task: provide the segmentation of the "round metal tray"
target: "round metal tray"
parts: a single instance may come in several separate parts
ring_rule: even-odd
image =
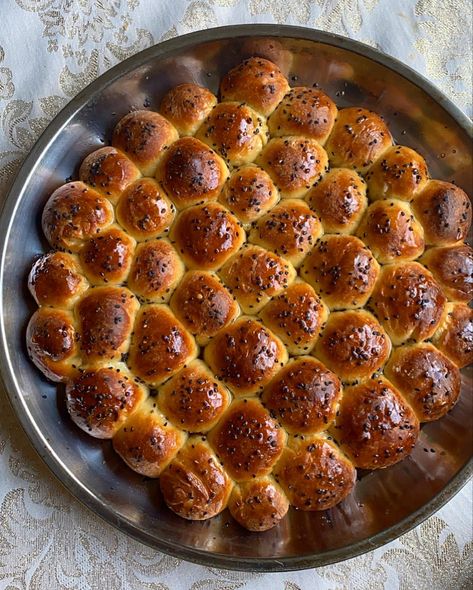
[[[27,357],[24,344],[25,327],[34,306],[26,287],[26,277],[33,258],[46,248],[40,227],[41,210],[50,192],[70,176],[76,176],[79,162],[87,153],[108,141],[115,122],[132,108],[142,108],[144,104],[156,109],[165,91],[180,82],[195,81],[216,90],[222,74],[251,53],[273,58],[287,68],[292,86],[317,83],[335,99],[339,106],[361,105],[382,113],[398,141],[422,152],[434,177],[456,182],[471,194],[471,126],[467,118],[427,81],[402,64],[360,43],[319,31],[287,26],[251,25],[207,30],[174,39],[153,47],[117,65],[80,93],[52,122],[32,150],[18,174],[5,203],[0,228],[1,251],[0,282],[1,373],[14,408],[30,440],[54,473],[78,499],[109,523],[145,543],[170,554],[207,565],[257,571],[277,571],[313,567],[346,559],[380,546],[417,525],[446,502],[460,489],[471,473],[473,396],[464,391],[457,406],[443,420],[423,426],[418,445],[411,457],[389,469],[360,474],[355,491],[345,502],[325,513],[308,513],[291,510],[279,527],[262,534],[249,533],[238,526],[226,512],[206,522],[188,522],[176,516],[163,505],[157,482],[138,477],[114,453],[109,442],[99,442],[79,431],[66,414],[62,392],[42,378]],[[463,371],[463,390],[471,388],[472,373]]]

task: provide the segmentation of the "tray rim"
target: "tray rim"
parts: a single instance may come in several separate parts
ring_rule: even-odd
[[[8,353],[3,315],[3,288],[6,248],[14,215],[37,161],[75,114],[93,97],[121,76],[145,64],[151,59],[201,42],[251,36],[286,37],[308,40],[338,47],[366,57],[399,74],[423,90],[451,116],[471,140],[473,139],[473,122],[446,95],[422,75],[400,61],[366,44],[332,33],[300,26],[267,24],[243,24],[217,27],[185,34],[154,45],[126,59],[105,72],[76,95],[53,119],[37,140],[12,181],[0,212],[0,236],[5,236],[0,245],[0,379],[15,414],[32,446],[55,477],[80,503],[113,527],[138,541],[165,553],[197,564],[233,570],[260,572],[273,572],[292,571],[328,565],[350,559],[387,544],[416,527],[446,504],[473,477],[473,456],[439,493],[423,506],[399,522],[372,536],[347,546],[315,554],[280,558],[264,558],[240,557],[211,552],[157,538],[140,529],[126,518],[117,516],[113,510],[93,494],[61,461],[38,427],[23,400]]]

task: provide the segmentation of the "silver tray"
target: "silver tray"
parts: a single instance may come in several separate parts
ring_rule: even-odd
[[[199,563],[226,568],[259,571],[281,571],[319,566],[349,558],[379,546],[410,530],[450,500],[472,473],[472,417],[471,371],[463,371],[463,395],[454,409],[443,420],[423,426],[419,442],[411,457],[391,468],[376,472],[360,473],[355,492],[342,504],[322,514],[291,511],[281,524],[273,530],[259,534],[246,532],[225,513],[206,522],[186,522],[164,507],[157,482],[136,475],[114,454],[110,443],[97,441],[78,430],[66,414],[63,392],[45,380],[27,359],[24,343],[25,326],[34,306],[26,287],[26,277],[33,258],[46,248],[40,227],[41,210],[50,192],[70,176],[75,176],[82,157],[108,140],[115,122],[131,108],[142,108],[145,103],[156,109],[165,91],[180,82],[195,81],[216,90],[222,74],[252,52],[290,64],[291,84],[312,85],[315,81],[335,99],[339,106],[362,105],[383,114],[398,141],[424,153],[434,177],[456,182],[472,195],[471,142],[471,123],[448,99],[423,78],[399,62],[357,42],[315,30],[287,26],[251,25],[207,30],[166,41],[117,65],[81,92],[50,124],[30,153],[14,181],[4,207],[0,223],[1,254],[0,271],[0,369],[10,400],[29,438],[52,471],[79,500],[112,525],[156,549]]]

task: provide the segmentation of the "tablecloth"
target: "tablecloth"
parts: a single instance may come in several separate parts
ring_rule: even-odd
[[[430,78],[468,114],[472,112],[472,6],[469,0],[59,0],[1,0],[0,13],[0,203],[7,186],[26,153],[49,121],[78,91],[112,65],[156,42],[195,30],[228,24],[258,22],[296,24],[327,30],[361,40],[398,58]],[[224,571],[193,565],[159,553],[136,542],[104,523],[75,500],[50,474],[28,442],[6,400],[4,392],[0,390],[0,589],[54,590],[58,589],[123,590],[147,589],[160,590],[245,590],[378,589],[453,590],[471,588],[473,571],[472,512],[472,484],[468,484],[449,504],[413,531],[380,549],[340,564],[302,572],[274,574],[254,574]]]

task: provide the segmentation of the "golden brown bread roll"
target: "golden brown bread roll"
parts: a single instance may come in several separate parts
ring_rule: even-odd
[[[460,243],[456,245],[448,247],[435,247],[428,249],[420,260],[433,275],[436,280],[449,300],[463,302],[467,303],[473,299],[473,249],[468,244]]]
[[[46,377],[56,382],[65,381],[74,373],[75,366],[81,363],[78,356],[77,335],[72,314],[68,311],[43,307],[37,310],[31,317],[27,326],[26,339],[28,353],[31,359]]]
[[[198,348],[192,336],[177,319],[166,305],[154,304],[141,306],[136,318],[133,337],[129,352],[128,364],[133,373],[148,384],[155,386],[160,384],[183,368],[189,362],[198,356]]]
[[[219,458],[226,472],[236,481],[243,481],[269,474],[282,453],[286,439],[286,433],[256,398],[246,398],[234,401],[217,425],[208,435],[209,442]]]
[[[96,191],[91,189],[81,182],[75,181],[61,186],[52,193],[44,208],[42,216],[42,229],[48,241],[53,248],[65,249],[75,252],[79,250],[85,240],[94,236],[112,224],[114,217],[113,208],[109,200],[99,195]]]
[[[190,432],[206,432],[215,426],[227,408],[231,400],[231,396],[225,386],[218,382],[216,378],[202,360],[196,359],[169,380],[160,388],[158,398],[159,407],[166,417],[177,426]]]
[[[84,273],[92,284],[98,285],[109,284],[118,284],[123,283],[126,279],[130,270],[136,244],[135,240],[117,226],[113,226],[108,228],[95,237],[87,241],[79,252],[80,259]]]
[[[268,120],[268,127],[272,136],[286,136],[297,135],[314,138],[323,146],[333,127],[337,114],[337,108],[334,102],[322,91],[314,87],[293,87],[284,97]]]
[[[472,211],[471,202],[467,194],[460,188],[450,183],[438,180],[430,180],[425,187],[415,198],[412,204],[414,213],[424,228],[425,241],[427,245],[445,246],[452,245],[460,240],[464,240],[468,234],[472,219]]]
[[[206,271],[189,271],[180,282],[170,302],[171,309],[176,316],[191,333],[195,335],[199,344],[206,344],[209,338],[214,336],[222,329],[228,325],[238,316],[240,311],[238,304],[216,274]]]
[[[86,157],[80,166],[79,175],[80,180],[92,187],[115,204],[126,187],[138,179],[141,175],[140,171],[124,153],[113,147],[103,147],[93,152]]]
[[[333,168],[308,192],[305,197],[309,205],[320,217],[325,233],[354,233],[368,204],[366,193],[367,188],[363,179],[356,171],[344,168]]]
[[[363,174],[392,144],[392,139],[389,129],[381,117],[377,114],[364,108],[351,107],[340,110],[331,133],[325,145],[326,150],[332,167],[340,167],[353,168]]]
[[[310,356],[302,356],[287,363],[266,388],[262,396],[262,400],[265,406],[270,412],[290,434],[314,434],[325,430],[334,419],[338,404],[342,394],[341,384],[337,376],[325,367],[321,362]]]
[[[226,472],[220,465],[208,443],[200,437],[195,436],[188,439],[185,445],[160,477],[160,486],[163,497],[168,507],[181,517],[191,520],[204,520],[215,516],[226,508],[232,490],[233,484]]]
[[[301,269],[301,277],[311,284],[331,309],[350,309],[364,306],[372,293],[379,274],[379,265],[370,251],[361,240],[353,236],[347,235],[324,235],[306,258]]]
[[[67,406],[70,416],[77,426],[92,436],[101,439],[111,439],[132,414],[133,414],[148,395],[148,390],[136,382],[123,362],[108,365],[82,369],[66,384],[66,398]]]
[[[160,111],[163,116],[173,124],[181,136],[193,136],[217,103],[217,99],[213,93],[208,89],[193,83],[183,83],[169,90],[163,98],[160,107]]]
[[[28,281],[29,290],[39,306],[49,306],[70,309],[89,286],[87,281],[83,275],[77,258],[71,254],[62,252],[50,252],[40,257],[34,264],[29,274]]]
[[[235,102],[225,102],[216,105],[197,132],[196,137],[220,154],[229,165],[234,167],[253,162],[267,141],[268,132],[265,118],[246,104]]]
[[[184,274],[185,267],[174,247],[165,240],[154,240],[138,244],[128,277],[127,285],[143,302],[150,303],[167,302]]]
[[[293,266],[283,258],[256,245],[246,245],[232,258],[228,261],[220,271],[220,275],[224,283],[236,298],[244,313],[258,313],[271,297],[280,293],[292,283],[296,276],[296,272]]]
[[[282,198],[298,198],[304,196],[314,183],[320,179],[328,169],[328,158],[325,151],[316,140],[297,136],[291,136],[283,138],[273,138],[261,152],[256,161],[257,164],[267,171],[280,192]]]
[[[112,145],[126,154],[139,169],[144,176],[154,176],[158,162],[164,152],[178,137],[178,132],[168,119],[155,112],[145,110],[131,111],[121,119],[116,126],[113,133]]]
[[[223,330],[212,339],[204,351],[204,359],[219,379],[223,380],[235,395],[251,395],[263,389],[288,359],[287,350],[279,339],[260,323],[251,317],[243,316]]]
[[[233,518],[246,529],[255,532],[262,532],[270,529],[277,525],[285,516],[289,508],[289,503],[286,496],[280,487],[272,477],[265,476],[261,478],[239,483],[233,489],[228,506],[230,512]]]
[[[155,398],[149,396],[126,421],[119,431],[113,436],[113,448],[131,469],[144,476],[154,478],[158,477],[176,455],[185,442],[187,437],[185,433],[168,422],[163,414],[159,411]]]
[[[153,178],[143,178],[128,186],[119,199],[116,210],[117,219],[120,224],[135,240],[140,241],[155,238],[167,233],[175,217],[175,207],[167,197],[162,189]]]
[[[433,336],[433,341],[437,348],[441,351],[460,368],[462,368],[473,363],[473,309],[466,304],[458,303],[449,303],[446,307],[447,312],[443,321]]]
[[[428,270],[417,262],[408,262],[389,265],[383,268],[369,304],[389,335],[394,345],[399,345],[408,340],[421,341],[431,337],[443,318],[446,299],[441,289]]]
[[[220,87],[221,101],[243,101],[265,116],[270,115],[289,89],[289,84],[277,65],[260,57],[251,57],[231,70],[223,77]]]
[[[432,345],[427,342],[413,345],[395,348],[385,368],[385,375],[391,382],[401,392],[413,409],[420,422],[427,422],[439,419],[447,413],[456,403],[460,394],[461,386],[461,377],[460,372],[456,365]]]
[[[272,298],[259,314],[265,325],[282,340],[290,354],[295,355],[306,354],[311,351],[328,316],[328,308],[310,285],[297,278],[288,288],[278,295]]]
[[[343,381],[352,382],[358,379],[367,378],[382,367],[388,358],[391,350],[391,342],[383,329],[374,316],[365,310],[355,310],[351,311],[342,311],[331,313],[321,336],[317,342],[315,349],[315,355],[330,369],[340,377]]]
[[[229,173],[226,165],[222,158],[204,143],[193,137],[186,137],[178,140],[167,150],[157,169],[156,176],[161,182],[166,192],[179,210],[198,203],[216,199],[221,191]]]
[[[78,321],[78,331],[80,335],[80,348],[86,362],[91,363],[95,361],[118,359],[127,351],[129,344],[135,317],[139,304],[136,298],[128,289],[120,287],[95,287],[87,291],[76,306],[75,311]]]
[[[332,429],[334,437],[356,466],[365,469],[375,469],[387,467],[405,458],[413,450],[419,433],[419,422],[411,407],[407,404],[399,393],[386,379],[379,377],[345,389],[335,424]]]
[[[332,442],[322,437],[313,436],[299,438],[291,437],[281,459],[276,466],[274,474],[276,479],[284,490],[291,504],[298,509],[306,511],[316,511],[330,509],[348,496],[351,492],[354,486],[356,478],[356,471],[351,463]]]
[[[219,203],[210,202],[188,208],[179,214],[171,230],[170,238],[175,244],[187,267],[192,269],[196,268],[204,270],[217,270],[238,250],[245,241],[246,235],[237,218]]]
[[[236,169],[232,173],[229,179],[225,184],[219,198],[220,202],[226,206],[243,224],[245,228],[254,221],[262,216],[274,206],[279,199],[279,193],[273,182],[267,173],[262,169],[257,166],[251,164]]]
[[[275,252],[288,260],[297,268],[302,262],[306,255],[318,239],[322,233],[322,227],[318,217],[311,210],[308,205],[299,199],[285,199],[255,223],[249,237],[249,241]]]
[[[424,250],[423,228],[415,218],[408,203],[397,200],[378,200],[369,206],[357,230],[357,234],[371,250],[380,263],[384,264],[395,262],[414,260],[420,256]]]
[[[398,199],[406,201],[411,201],[417,193],[424,188],[429,178],[427,165],[423,157],[412,149],[404,146],[395,145],[388,148],[380,158],[375,162],[366,175],[370,200],[383,199]]]

